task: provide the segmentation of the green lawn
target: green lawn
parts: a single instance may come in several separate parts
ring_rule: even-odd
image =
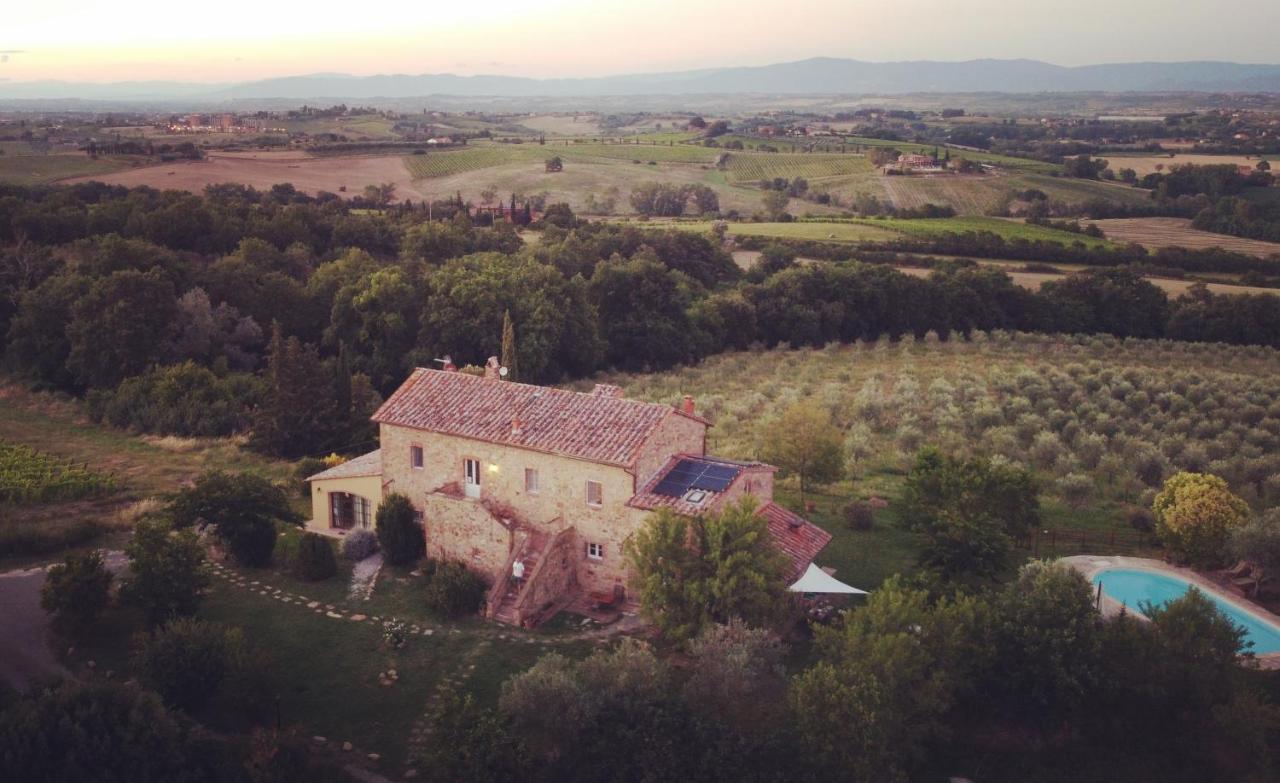
[[[1007,240],[1022,239],[1033,241],[1040,240],[1065,244],[1080,242],[1089,247],[1105,246],[1109,244],[1105,240],[1047,227],[1027,224],[1021,221],[988,217],[966,216],[942,219],[859,219],[860,224],[880,227],[915,237],[934,238],[950,233],[989,232],[997,234]]]
[[[820,220],[804,220],[792,222],[730,223],[727,231],[732,235],[853,243],[890,240],[904,236],[934,238],[947,234],[983,231],[995,233],[1008,240],[1018,239],[1041,240],[1070,244],[1079,241],[1091,247],[1108,245],[1106,241],[1079,234],[997,218],[960,216],[951,218],[923,219],[872,218]],[[693,231],[709,231],[709,224],[693,222],[654,222],[638,224],[659,228],[673,227]]]
[[[82,153],[59,153],[47,155],[25,155],[7,154],[0,156],[0,182],[24,185],[49,184],[65,178],[109,174],[129,167],[131,162],[119,158],[101,157],[93,159]]]

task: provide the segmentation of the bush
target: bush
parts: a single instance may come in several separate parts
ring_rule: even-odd
[[[34,690],[0,713],[0,781],[206,781],[234,779],[224,765],[213,738],[185,719],[166,710],[154,693],[132,684],[102,681],[85,684],[66,682],[52,688]]]
[[[178,616],[194,615],[209,579],[204,571],[205,557],[203,548],[191,530],[173,531],[166,522],[155,520],[141,520],[136,526],[126,552],[130,560],[130,577],[123,590],[123,598],[144,611],[150,624],[157,625]]]
[[[82,635],[91,627],[108,603],[112,574],[106,569],[100,552],[94,551],[87,553],[67,556],[63,563],[53,566],[50,570],[41,591],[41,606],[52,615],[55,628],[68,635]]]
[[[410,500],[402,494],[392,493],[385,497],[377,510],[375,527],[378,540],[387,563],[394,566],[409,565],[422,557],[425,552],[425,541],[423,531],[415,520],[416,512]]]
[[[141,639],[136,654],[136,665],[144,680],[159,693],[168,705],[190,711],[198,709],[212,699],[225,680],[233,674],[245,657],[245,644],[240,630],[201,620],[182,618]]]
[[[1221,478],[1209,474],[1179,473],[1169,479],[1155,499],[1153,506],[1157,530],[1162,541],[1179,556],[1197,565],[1212,566],[1222,561],[1228,536],[1246,521],[1250,510],[1245,502],[1231,493],[1226,482]]]
[[[424,602],[429,612],[441,619],[455,619],[478,612],[484,599],[487,588],[484,578],[467,568],[463,563],[455,561],[445,561],[437,564],[427,584],[424,594]]]
[[[298,549],[292,564],[292,569],[295,576],[304,581],[322,581],[332,577],[338,572],[331,539],[314,532],[305,532],[300,539]]]
[[[374,554],[378,549],[378,537],[372,530],[357,528],[348,533],[342,542],[342,553],[347,560],[354,561],[362,560]]]
[[[299,524],[303,518],[293,510],[285,492],[264,478],[248,473],[232,474],[212,472],[199,477],[194,485],[175,494],[170,501],[168,509],[176,526],[210,525],[240,564],[252,567],[265,567],[270,565],[277,537],[276,523]]]
[[[301,497],[310,500],[311,486],[306,478],[326,470],[329,466],[324,459],[313,457],[302,458],[297,462],[294,471],[299,491]]]
[[[854,501],[845,505],[842,510],[846,523],[850,529],[858,531],[868,531],[874,527],[874,509],[865,501]]]
[[[1150,533],[1154,531],[1155,527],[1155,516],[1151,510],[1142,506],[1135,506],[1131,505],[1125,507],[1124,512],[1125,518],[1128,524],[1133,530],[1143,533]]]

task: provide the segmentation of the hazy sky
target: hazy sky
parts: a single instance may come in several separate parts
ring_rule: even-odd
[[[0,79],[233,81],[315,72],[374,73],[493,73],[534,76],[583,76],[735,65],[760,65],[815,56],[847,57],[877,61],[916,59],[1033,58],[1066,65],[1126,61],[1212,59],[1245,62],[1280,62],[1280,0],[837,0],[465,0],[400,2],[237,0],[184,4],[163,0],[10,0],[0,15]]]

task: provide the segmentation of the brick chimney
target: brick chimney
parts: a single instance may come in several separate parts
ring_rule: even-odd
[[[695,402],[693,396],[689,395],[684,395],[680,407],[680,411],[685,414],[691,416],[695,415]]]
[[[484,368],[484,378],[492,380],[501,380],[500,367],[500,362],[499,358],[491,355],[488,359]]]

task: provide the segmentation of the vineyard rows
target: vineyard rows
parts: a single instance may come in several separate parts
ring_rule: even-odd
[[[779,178],[791,179],[798,176],[808,179],[854,175],[870,175],[874,172],[871,164],[864,156],[848,155],[806,154],[791,155],[776,153],[744,154],[729,153],[728,170],[731,178],[737,182]]]
[[[38,451],[20,444],[0,442],[0,502],[17,503],[31,503],[75,499],[115,490],[115,481],[113,477],[95,472],[82,465]]]

